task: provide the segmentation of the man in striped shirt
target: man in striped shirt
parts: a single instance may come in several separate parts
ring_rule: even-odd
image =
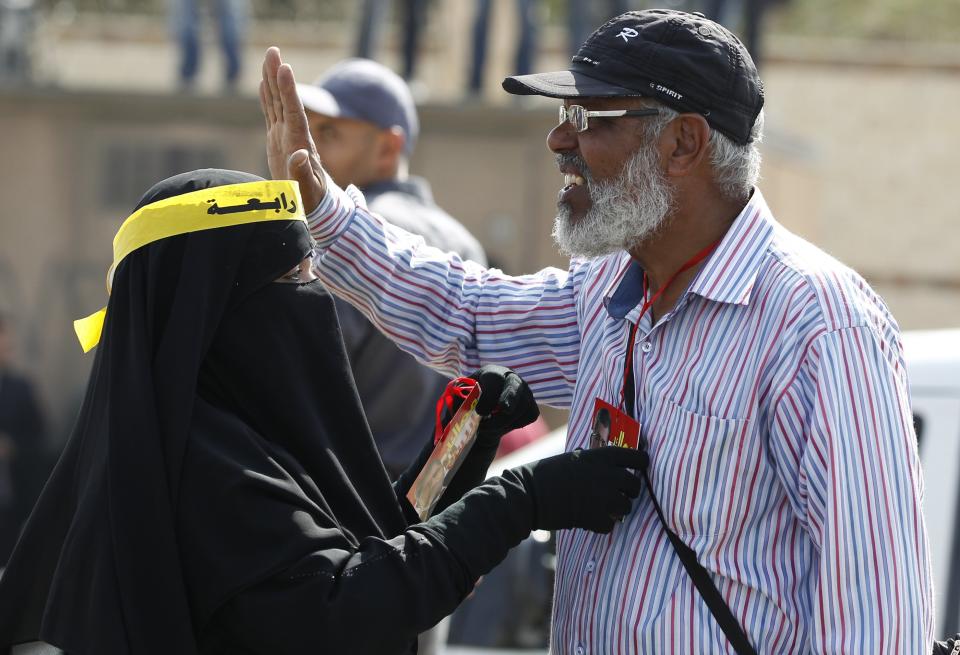
[[[751,56],[730,32],[701,16],[660,9],[624,14],[594,31],[566,71],[507,78],[507,91],[562,98],[561,122],[546,139],[567,182],[560,192],[554,238],[572,258],[569,268],[513,278],[436,250],[366,211],[361,193],[341,190],[326,179],[305,132],[290,70],[274,49],[267,53],[263,91],[271,172],[299,180],[319,249],[318,272],[329,289],[359,307],[380,329],[417,358],[452,375],[492,362],[511,366],[528,381],[540,402],[571,408],[567,449],[588,447],[595,398],[636,416],[651,458],[650,477],[668,524],[695,553],[758,653],[921,654],[931,649],[933,615],[930,565],[921,503],[923,490],[898,327],[884,304],[859,275],[779,226],[757,188],[763,93]],[[646,494],[610,536],[574,530],[559,533],[551,649],[557,653],[734,653],[681,564]]]

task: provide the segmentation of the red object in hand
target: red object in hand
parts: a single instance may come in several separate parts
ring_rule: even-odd
[[[436,408],[436,415],[434,445],[438,444],[442,440],[443,432],[443,417],[444,409],[448,410],[448,414],[452,417],[453,413],[453,405],[456,398],[465,400],[474,389],[479,385],[478,381],[468,377],[460,377],[454,379],[449,382],[444,393],[438,400]]]

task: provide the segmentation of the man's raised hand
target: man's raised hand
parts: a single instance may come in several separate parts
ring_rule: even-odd
[[[318,206],[325,194],[325,177],[317,151],[310,135],[307,118],[297,92],[293,71],[289,64],[282,63],[278,47],[270,47],[265,54],[262,71],[263,75],[259,90],[261,105],[266,124],[268,164],[272,179],[292,179],[299,183],[305,212],[309,213]]]

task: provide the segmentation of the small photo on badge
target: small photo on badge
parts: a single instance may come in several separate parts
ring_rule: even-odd
[[[590,436],[589,449],[597,448],[606,446],[608,444],[611,426],[611,416],[608,408],[600,407],[595,413]]]
[[[637,448],[639,443],[640,429],[640,424],[635,420],[607,402],[597,398],[595,400],[588,447],[592,449],[609,445],[622,447]]]

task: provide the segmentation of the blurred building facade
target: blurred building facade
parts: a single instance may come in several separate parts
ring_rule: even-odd
[[[339,15],[317,13],[311,21],[261,20],[251,27],[237,95],[216,95],[222,67],[212,26],[197,94],[175,94],[177,52],[162,18],[61,5],[48,6],[31,53],[35,84],[0,87],[0,195],[0,307],[17,323],[23,367],[35,376],[52,411],[54,434],[65,434],[80,403],[92,355],[83,356],[72,332],[72,321],[103,306],[112,236],[141,193],[159,178],[191,168],[217,166],[265,173],[261,117],[255,95],[260,56],[267,45],[278,44],[301,78],[310,79],[352,50],[356,30]],[[919,44],[899,50],[860,47],[844,48],[770,39],[766,61],[767,122],[762,189],[780,221],[863,273],[887,300],[904,329],[960,326],[960,258],[953,252],[960,237],[960,204],[952,196],[954,150],[960,139],[950,128],[960,99],[960,50]],[[511,2],[495,2],[486,100],[461,101],[467,73],[472,3],[434,1],[425,39],[420,78],[422,135],[412,169],[431,180],[438,202],[480,238],[494,261],[511,273],[532,272],[545,265],[565,266],[550,240],[556,193],[563,182],[543,141],[556,119],[555,101],[516,102],[497,90],[500,77],[509,72],[516,29]],[[536,68],[565,66],[566,39],[559,25],[546,24]],[[386,29],[385,64],[398,64],[399,34]]]

